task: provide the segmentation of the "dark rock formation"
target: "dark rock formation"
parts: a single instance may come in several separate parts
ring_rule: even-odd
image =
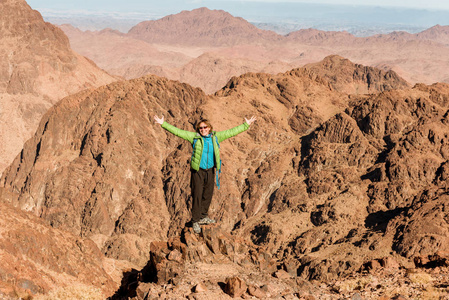
[[[33,212],[50,225],[84,238],[91,238],[106,257],[125,260],[150,269],[148,282],[174,284],[177,278],[187,286],[183,272],[194,275],[193,262],[205,263],[212,271],[219,256],[229,262],[229,271],[242,268],[248,263],[258,274],[280,282],[278,287],[253,285],[252,291],[281,296],[280,286],[303,280],[334,280],[361,270],[365,264],[394,255],[406,261],[447,250],[447,210],[445,204],[448,173],[447,148],[449,86],[445,84],[421,85],[408,89],[391,77],[380,78],[396,89],[382,92],[384,84],[369,84],[379,90],[365,95],[347,95],[344,86],[336,89],[327,79],[308,69],[298,69],[278,76],[247,74],[231,80],[227,86],[213,96],[206,96],[200,89],[154,76],[114,84],[65,98],[45,115],[35,136],[27,142],[22,152],[4,173],[0,183],[10,192],[9,200],[14,206]],[[211,232],[205,226],[202,237],[195,236],[185,227],[190,218],[189,165],[192,145],[167,133],[154,123],[153,116],[163,114],[168,122],[189,131],[200,117],[211,119],[216,130],[223,130],[239,124],[253,114],[259,118],[248,131],[221,144],[223,167],[220,191],[216,191],[209,214],[218,221],[220,231]],[[217,285],[203,282],[207,293],[219,293]],[[312,112],[310,120],[302,117],[301,110]],[[136,270],[128,274],[131,281],[140,276]],[[241,278],[249,287],[253,284],[245,278]]]

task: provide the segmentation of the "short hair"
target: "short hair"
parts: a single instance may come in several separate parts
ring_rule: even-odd
[[[210,129],[211,132],[213,129],[213,127],[210,122],[206,119],[203,119],[201,120],[197,123],[196,128],[197,132],[199,132],[200,125],[201,123],[205,123]]]

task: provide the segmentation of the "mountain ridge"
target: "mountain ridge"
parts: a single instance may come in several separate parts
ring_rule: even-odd
[[[226,84],[230,77],[248,72],[267,72],[275,74],[322,60],[327,56],[336,54],[363,65],[395,71],[412,84],[419,83],[431,84],[435,82],[447,82],[446,70],[449,66],[444,62],[449,60],[449,52],[447,44],[447,26],[437,26],[417,34],[409,34],[405,32],[396,32],[365,37],[356,37],[348,32],[324,31],[313,29],[298,30],[285,36],[267,31],[261,31],[241,18],[237,18],[224,11],[216,11],[203,8],[191,11],[187,11],[157,20],[143,22],[135,26],[135,30],[121,37],[103,32],[73,33],[67,32],[74,48],[79,52],[89,57],[111,73],[130,79],[139,77],[149,73],[182,81],[201,88],[207,93],[214,93]],[[127,53],[109,45],[112,41],[122,44]],[[148,56],[143,48],[154,54],[154,58]],[[237,25],[244,29],[236,30]],[[153,30],[145,29],[150,25]],[[191,24],[183,28],[183,24]]]
[[[25,142],[34,132],[43,113],[61,98],[67,95],[86,88],[95,87],[115,81],[115,78],[99,68],[90,60],[76,53],[71,50],[69,40],[62,30],[44,21],[39,12],[32,10],[24,0],[5,0],[0,3],[3,21],[0,26],[0,95],[2,106],[0,113],[0,142],[2,146],[0,150],[0,173],[20,150]]]
[[[266,39],[276,41],[278,35],[273,32],[259,29],[242,18],[234,17],[230,14],[221,10],[210,10],[206,7],[202,7],[191,11],[183,11],[177,14],[168,16],[155,21],[145,21],[138,24],[129,30],[127,35],[143,40],[150,43],[163,44],[181,44],[197,46],[208,45],[212,44],[216,46],[229,46],[240,43],[242,41],[251,43]]]

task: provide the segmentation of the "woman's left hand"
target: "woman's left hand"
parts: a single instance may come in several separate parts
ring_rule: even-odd
[[[255,120],[256,122],[256,118],[257,117],[253,116],[249,119],[245,118],[246,123],[249,125],[251,125]]]

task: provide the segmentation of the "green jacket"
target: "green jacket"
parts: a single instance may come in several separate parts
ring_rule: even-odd
[[[171,133],[188,141],[194,145],[191,161],[191,169],[198,171],[199,169],[204,143],[202,136],[198,133],[189,131],[182,130],[166,122],[165,122],[160,126]],[[227,139],[245,131],[250,127],[246,122],[245,123],[230,129],[223,131],[218,132],[214,131],[212,133],[212,139],[215,157],[215,166],[219,172],[221,168],[219,147],[219,143]]]

